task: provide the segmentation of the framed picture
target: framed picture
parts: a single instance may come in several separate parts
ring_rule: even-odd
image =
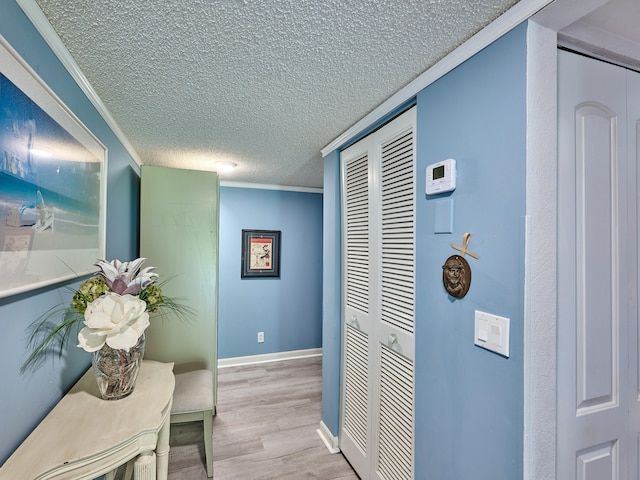
[[[94,263],[105,256],[106,184],[107,150],[101,143],[62,102],[5,40],[0,35],[0,165],[0,298],[67,280],[96,271]]]
[[[248,230],[242,229],[242,239],[241,278],[264,277],[280,277],[280,231],[258,230]]]

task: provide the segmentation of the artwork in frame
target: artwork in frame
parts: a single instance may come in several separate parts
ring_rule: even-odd
[[[105,147],[80,121],[4,39],[0,37],[0,297],[5,297],[78,277],[95,271],[94,262],[105,257],[106,175],[107,152]]]
[[[241,278],[249,278],[280,277],[280,240],[281,232],[268,230],[250,230],[242,229],[242,237]]]

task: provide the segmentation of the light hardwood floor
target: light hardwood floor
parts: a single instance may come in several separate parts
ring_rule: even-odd
[[[213,436],[214,480],[358,480],[357,476],[341,453],[331,455],[316,431],[321,419],[321,357],[306,358],[219,369],[217,415],[214,419]],[[171,425],[171,450],[169,456],[169,480],[206,480],[201,423]]]

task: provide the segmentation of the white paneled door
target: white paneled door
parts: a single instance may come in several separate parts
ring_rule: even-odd
[[[640,416],[638,376],[638,213],[637,171],[640,106],[640,75],[616,66],[560,50],[558,69],[559,73],[558,264],[558,436],[557,479],[578,480],[638,479]]]
[[[340,448],[362,479],[408,480],[413,478],[414,401],[415,247],[415,107],[342,152],[343,256],[343,374],[341,400]]]

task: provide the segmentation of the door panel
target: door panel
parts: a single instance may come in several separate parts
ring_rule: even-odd
[[[608,442],[604,444],[592,447],[577,453],[577,465],[576,478],[583,480],[599,480],[613,478],[618,478],[616,471],[618,465],[617,456],[617,443],[612,442]]]
[[[618,365],[619,346],[616,334],[619,328],[618,304],[613,299],[617,296],[619,272],[619,251],[616,237],[617,227],[612,230],[612,226],[619,224],[617,193],[618,156],[614,147],[619,137],[616,114],[602,105],[589,104],[576,107],[576,239],[577,279],[580,284],[576,290],[577,350],[576,354],[577,380],[577,415],[584,415],[590,412],[616,406],[619,397],[616,385],[620,377]]]
[[[346,326],[345,367],[344,431],[358,448],[361,455],[365,455],[368,450],[368,422],[369,418],[368,397],[369,373],[368,360],[369,356],[368,351],[369,340],[366,334],[351,326]]]
[[[629,359],[637,359],[637,337],[628,335],[635,330],[636,315],[630,315],[629,305],[637,302],[635,250],[638,237],[634,221],[630,229],[629,205],[636,202],[635,175],[630,177],[630,159],[627,154],[627,72],[619,67],[561,51],[559,57],[558,276],[558,479],[619,479],[638,478],[636,474],[630,478],[630,465],[637,463],[637,427],[629,424],[631,411],[638,408],[629,401],[632,372]]]
[[[342,152],[342,168],[343,216],[344,220],[343,233],[344,256],[343,261],[344,296],[343,339],[343,369],[342,382],[340,448],[355,470],[363,479],[368,477],[371,452],[371,423],[372,413],[371,365],[375,311],[370,297],[373,290],[371,262],[371,197],[372,169],[367,145],[357,144]]]
[[[379,207],[380,240],[379,249],[380,267],[379,292],[380,316],[376,326],[378,346],[376,354],[380,380],[377,397],[378,421],[374,426],[376,438],[374,458],[377,480],[413,479],[414,371],[415,290],[415,128],[411,118],[406,116],[393,123],[393,128],[379,132],[379,160],[380,184]]]
[[[379,479],[413,479],[414,397],[414,364],[412,360],[406,358],[384,345],[380,345],[380,383],[378,445],[377,463],[376,472]]]

